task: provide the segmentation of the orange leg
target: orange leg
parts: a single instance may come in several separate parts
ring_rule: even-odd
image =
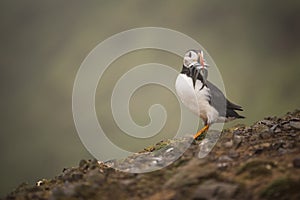
[[[204,126],[200,131],[198,131],[194,136],[195,141],[200,135],[209,129],[209,125]]]

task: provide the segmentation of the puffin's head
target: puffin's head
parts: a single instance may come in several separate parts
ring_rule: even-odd
[[[202,68],[207,68],[208,66],[204,58],[204,52],[201,50],[188,50],[184,56],[183,61],[183,65],[188,68],[194,66],[194,67],[199,66]]]
[[[191,76],[191,77],[193,80],[194,87],[195,87],[195,83],[198,77],[201,75],[201,79],[203,80],[204,84],[206,84],[206,80],[208,75],[208,73],[207,69],[208,65],[205,60],[204,58],[204,54],[202,50],[191,50],[187,51],[184,57],[183,62],[184,67],[188,68],[190,72]]]

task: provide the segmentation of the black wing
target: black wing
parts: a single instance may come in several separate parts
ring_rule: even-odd
[[[210,89],[210,105],[211,105],[218,111],[220,116],[228,118],[244,118],[244,117],[238,114],[235,110],[243,111],[242,107],[233,103],[226,99],[226,98],[220,89],[215,86],[215,85],[208,81],[206,83],[208,88]]]

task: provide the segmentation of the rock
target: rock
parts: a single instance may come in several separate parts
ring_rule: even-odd
[[[258,134],[257,133],[253,133],[252,136],[251,134],[249,140],[255,142],[259,140],[260,140],[260,138]]]
[[[224,143],[224,147],[229,148],[231,148],[233,145],[233,140],[229,140],[231,141],[228,141]]]
[[[134,180],[132,179],[127,179],[125,180],[121,180],[120,183],[121,184],[127,187],[128,186],[132,184],[133,182],[134,184]]]
[[[218,199],[233,199],[236,194],[239,188],[237,184],[234,184],[222,182],[218,182],[214,180],[210,180],[203,182],[196,190],[193,196],[193,199],[205,199],[209,200]]]
[[[254,152],[254,154],[260,154],[264,151],[264,147],[260,145],[255,145],[251,147],[248,149]]]
[[[88,162],[86,160],[82,159],[83,160],[80,160],[79,164],[79,168],[83,170],[86,170],[88,167]]]
[[[258,124],[262,124],[267,126],[271,126],[275,123],[273,121],[268,119],[265,119],[260,121],[259,120]],[[270,117],[270,119],[271,119],[271,118]]]
[[[290,135],[291,137],[295,137],[299,134],[295,133],[291,133]]]
[[[261,124],[257,124],[255,128],[257,129],[255,130],[259,133],[268,132],[270,131],[270,129],[267,125]]]
[[[300,168],[300,158],[295,158],[293,161],[293,166],[296,168]]]
[[[83,174],[79,173],[74,173],[76,174],[72,174],[71,179],[70,177],[69,181],[77,181],[83,178]]]
[[[227,169],[228,167],[229,165],[230,167],[232,160],[233,162],[233,159],[227,155],[223,155],[218,158],[218,161],[217,165],[218,169],[223,170]]]
[[[238,148],[242,142],[243,141],[243,137],[236,134],[234,134],[233,137],[233,146],[234,144],[235,148]]]
[[[230,163],[224,162],[220,163],[217,164],[218,169],[222,170],[226,170],[228,168],[229,164]]]
[[[281,130],[278,125],[279,124],[276,124],[274,125],[270,128],[270,130],[272,133],[277,133],[281,132]]]
[[[250,127],[246,127],[245,130],[245,132],[250,133],[248,132],[252,132],[252,128]]]
[[[292,129],[291,128],[291,127],[288,121],[282,123],[283,125],[282,124],[283,129],[288,130]]]
[[[103,183],[104,183],[105,179],[105,175],[102,173],[100,173],[100,171],[96,169],[89,171],[86,176],[86,179],[90,182],[95,184],[100,185]]]
[[[262,153],[264,149],[262,147],[258,147],[260,148],[254,149],[254,154],[261,154]]]
[[[275,133],[279,133],[283,131],[279,128],[276,128],[274,132]]]
[[[271,145],[274,150],[278,150],[282,145],[282,143],[280,142],[276,142]]]
[[[91,199],[91,197],[93,197],[96,191],[94,188],[87,184],[79,184],[75,186],[74,191],[75,189],[74,194],[71,195],[74,196],[79,197],[79,199]]]
[[[270,143],[266,142],[267,143],[262,143],[260,146],[263,148],[268,148],[272,145]]]
[[[218,158],[218,162],[231,162],[232,161],[232,157],[231,159],[230,157],[226,155],[223,155]]]
[[[47,179],[44,179],[40,180],[36,182],[36,186],[41,186],[47,184],[49,181]]]
[[[231,149],[230,151],[229,149],[228,155],[229,157],[234,159],[239,157],[240,154],[235,150]]]
[[[214,141],[212,141],[208,139],[204,138],[206,139],[204,139],[200,142],[199,146],[200,152],[199,150],[198,156],[199,158],[203,158],[210,152],[214,145],[215,144]]]
[[[204,178],[210,177],[214,175],[216,171],[216,167],[214,165],[210,165],[210,167],[208,167],[202,168],[201,166],[206,163],[202,161],[197,158],[193,158],[186,166],[180,167],[180,173],[178,173],[173,176],[165,183],[164,188],[180,188],[187,185],[194,184],[198,183],[199,179]]]
[[[287,141],[282,145],[283,148],[288,149],[292,149],[294,146],[293,142]]]
[[[61,196],[69,197],[74,196],[76,194],[76,190],[75,190],[77,185],[79,184],[71,184],[68,182],[64,184],[64,194]]]
[[[55,187],[54,189],[53,187],[52,193],[49,199],[52,200],[59,199],[65,196],[65,194],[63,188],[59,187]]]
[[[267,139],[271,137],[271,133],[269,132],[262,132],[261,134],[260,132],[260,136],[259,134],[260,138],[265,139]]]
[[[287,150],[283,148],[279,148],[278,151],[280,154],[285,154],[289,152]]]
[[[176,193],[174,190],[163,190],[159,192],[158,192],[151,196],[146,199],[147,200],[170,200],[174,199],[174,197]]]
[[[299,130],[300,130],[300,121],[290,121],[289,124],[292,128]]]

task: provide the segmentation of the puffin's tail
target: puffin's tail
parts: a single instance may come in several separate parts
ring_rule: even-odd
[[[243,111],[242,107],[233,103],[228,100],[227,99],[227,104],[226,117],[229,118],[246,118],[243,116],[239,115],[236,111],[236,110]]]

